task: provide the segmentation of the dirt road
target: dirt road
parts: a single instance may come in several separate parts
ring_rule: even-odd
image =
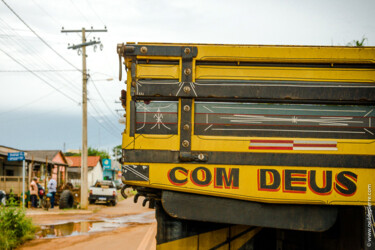
[[[155,239],[156,231],[156,223],[154,219],[154,209],[145,208],[141,206],[142,202],[140,198],[137,204],[132,203],[134,199],[130,198],[120,202],[114,207],[107,207],[104,205],[89,205],[89,211],[78,211],[71,210],[65,211],[61,211],[57,208],[46,212],[39,210],[28,211],[27,216],[33,218],[33,223],[40,226],[47,225],[81,221],[93,221],[114,220],[118,219],[127,220],[127,223],[112,230],[86,233],[83,233],[76,236],[66,236],[64,237],[36,239],[26,243],[19,248],[23,250],[62,249],[82,250],[89,249],[127,249],[131,250],[156,249],[156,243]],[[146,218],[146,221],[137,222],[138,218]],[[92,228],[90,222],[87,227]],[[128,221],[127,218],[134,218]],[[80,229],[83,229],[81,224]]]

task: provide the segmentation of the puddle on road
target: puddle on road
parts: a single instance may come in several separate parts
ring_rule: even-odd
[[[41,230],[36,234],[37,238],[53,238],[69,236],[73,236],[91,233],[96,232],[101,232],[114,230],[121,227],[126,227],[132,224],[145,224],[155,222],[154,211],[135,215],[130,215],[121,217],[111,218],[104,218],[99,221],[87,221],[69,222],[60,224],[48,225],[41,225]]]

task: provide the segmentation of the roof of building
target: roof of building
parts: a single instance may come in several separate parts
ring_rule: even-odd
[[[81,156],[66,156],[66,158],[70,167],[81,167]],[[97,166],[97,165],[99,161],[101,165],[100,156],[88,156],[88,167],[93,167]]]
[[[59,154],[60,150],[26,150],[25,152],[29,153],[27,154],[29,155],[40,158],[44,158],[44,160],[47,156],[48,161],[52,161],[57,154]],[[64,160],[66,161],[65,156],[62,154]]]
[[[65,163],[55,162],[53,160],[54,156],[60,152],[59,150],[22,150],[0,145],[0,156],[2,156],[2,158],[6,159],[8,153],[19,152],[25,152],[25,160],[28,162],[32,162],[36,163],[43,164],[46,162],[46,157],[47,155],[48,162],[49,164],[65,166],[69,165]],[[50,154],[51,155],[53,154],[52,158],[50,158]],[[62,153],[63,158],[65,158],[63,154]]]

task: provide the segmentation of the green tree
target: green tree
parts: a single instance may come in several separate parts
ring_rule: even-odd
[[[108,152],[103,150],[95,149],[97,148],[88,147],[88,156],[100,156],[101,159],[106,159],[110,158],[110,156]],[[65,156],[81,156],[81,153],[72,153],[69,152],[65,153]]]
[[[113,155],[113,157],[121,157],[122,153],[122,146],[121,144],[116,146],[112,149]]]
[[[100,156],[101,159],[106,159],[110,158],[110,156],[107,151],[101,150],[100,150],[90,147],[88,149],[88,156]]]

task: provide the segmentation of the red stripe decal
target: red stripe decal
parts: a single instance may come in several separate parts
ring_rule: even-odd
[[[249,149],[252,150],[293,150],[293,147],[260,147],[262,146],[258,147],[254,146],[255,147],[250,146]]]

